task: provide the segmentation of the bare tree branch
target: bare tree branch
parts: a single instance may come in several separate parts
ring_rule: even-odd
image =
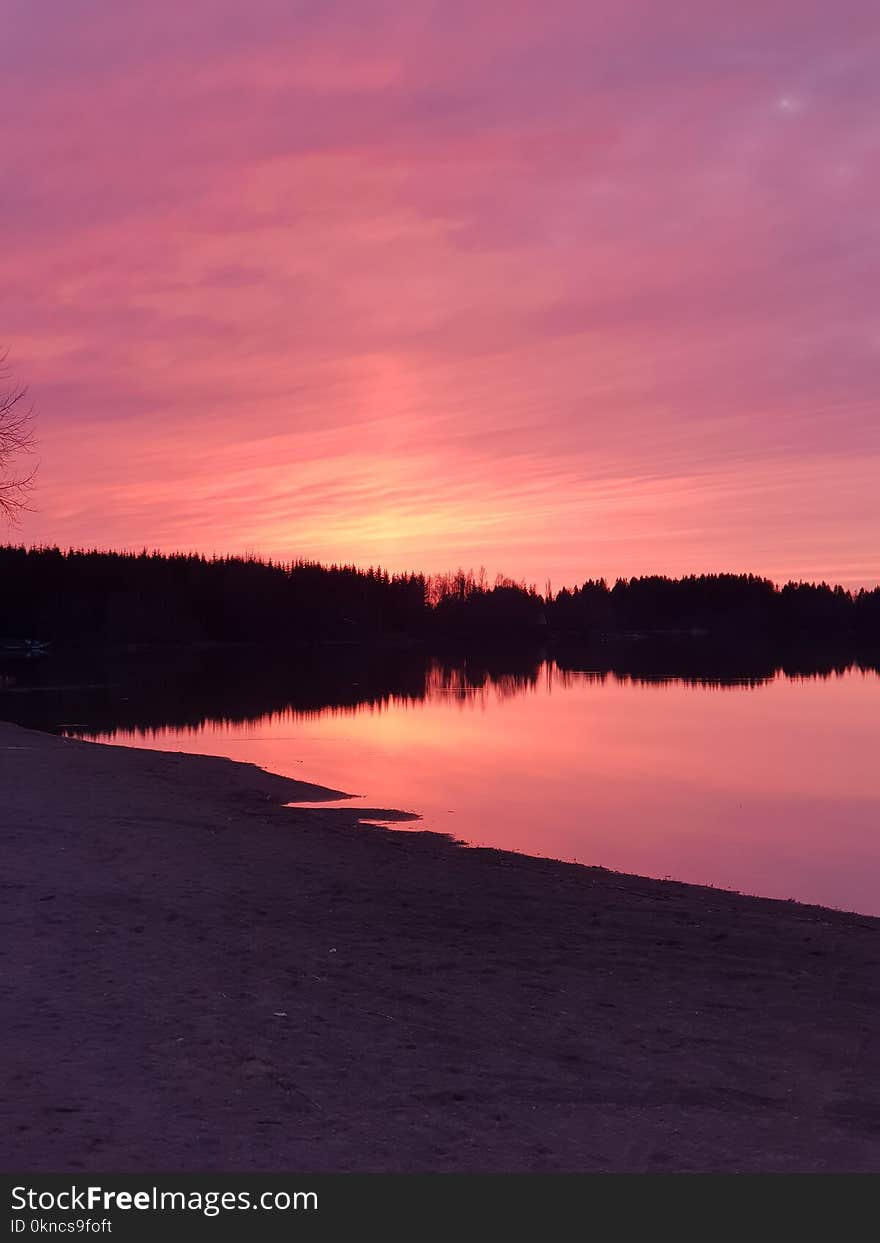
[[[3,352],[0,356],[0,516],[11,522],[15,522],[23,511],[30,509],[26,498],[33,486],[37,467],[26,473],[13,472],[10,467],[14,460],[33,451],[34,443],[33,431],[34,409],[27,402],[27,388],[9,384],[10,373],[7,364],[7,355]]]

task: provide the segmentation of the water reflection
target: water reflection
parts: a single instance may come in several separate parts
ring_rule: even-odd
[[[275,657],[228,650],[103,654],[67,661],[54,657],[8,673],[14,682],[0,691],[0,715],[27,724],[130,745],[222,754],[365,796],[367,804],[418,811],[424,826],[482,844],[880,914],[877,824],[880,802],[875,771],[880,683],[872,663],[824,660],[814,653],[778,660],[770,654],[670,648],[657,650],[642,644],[616,649],[429,654],[421,650],[305,649]]]
[[[155,648],[59,652],[37,661],[5,662],[0,670],[0,710],[4,717],[38,728],[73,727],[93,734],[184,727],[200,729],[209,724],[255,722],[272,713],[291,710],[300,715],[353,712],[441,698],[463,702],[489,695],[501,700],[579,681],[656,685],[670,682],[723,690],[759,687],[779,678],[827,679],[847,672],[877,670],[876,662],[813,648],[780,656],[764,649],[714,647],[707,643],[641,642],[593,646],[513,647],[482,651],[431,653],[420,647],[366,648],[357,646],[305,647],[267,653],[248,648]]]

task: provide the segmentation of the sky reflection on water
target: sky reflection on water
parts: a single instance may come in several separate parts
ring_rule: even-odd
[[[224,755],[362,796],[367,805],[418,811],[423,818],[416,826],[452,834],[472,844],[494,846],[634,872],[880,914],[877,748],[880,681],[875,673],[856,670],[826,678],[774,678],[721,686],[668,679],[651,682],[562,671],[551,661],[543,661],[532,678],[502,677],[475,686],[448,668],[430,672],[423,700],[393,695],[379,702],[303,710],[275,710],[256,720],[94,735],[120,744]]]

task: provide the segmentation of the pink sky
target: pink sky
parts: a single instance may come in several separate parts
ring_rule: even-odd
[[[556,0],[525,3],[301,0],[6,0],[0,58],[4,265],[0,338],[38,406],[41,468],[35,506],[12,537],[30,542],[257,552],[435,570],[474,565],[560,586],[588,576],[721,569],[862,583],[880,581],[880,11],[874,1]]]

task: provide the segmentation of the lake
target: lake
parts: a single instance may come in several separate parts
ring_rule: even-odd
[[[877,761],[880,726],[880,682],[876,670],[856,667],[812,677],[762,665],[751,672],[648,672],[637,662],[560,658],[541,651],[488,660],[432,657],[412,651],[365,654],[344,650],[279,657],[221,653],[103,658],[63,668],[57,661],[35,661],[5,676],[0,717],[121,745],[222,755],[357,795],[365,806],[416,811],[422,818],[396,830],[431,829],[482,845],[880,915],[880,784]]]

